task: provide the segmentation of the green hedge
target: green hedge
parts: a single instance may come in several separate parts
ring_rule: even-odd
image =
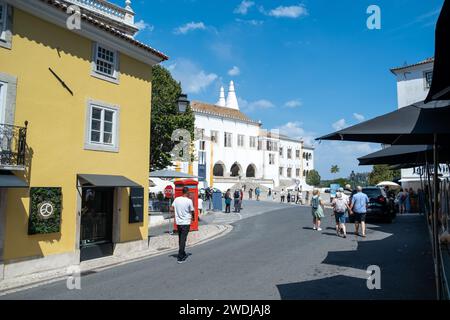
[[[28,233],[31,235],[38,234],[48,234],[60,232],[62,204],[62,192],[61,188],[47,188],[43,187],[41,188],[31,188],[30,193],[30,212]],[[47,219],[43,219],[39,214],[39,205],[45,202],[49,202],[53,204],[54,210],[52,216]]]

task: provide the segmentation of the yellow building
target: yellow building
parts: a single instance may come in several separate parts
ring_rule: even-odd
[[[149,151],[152,66],[167,59],[166,55],[132,38],[138,30],[134,24],[134,14],[128,0],[125,9],[102,0],[0,0],[0,281],[37,272],[77,265],[83,260],[108,255],[121,255],[146,248],[148,244],[148,191]]]

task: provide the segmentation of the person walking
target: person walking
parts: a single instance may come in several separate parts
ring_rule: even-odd
[[[399,207],[399,212],[400,214],[404,214],[406,210],[405,205],[406,199],[406,195],[403,189],[403,187],[398,194],[396,199]]]
[[[324,205],[323,201],[320,196],[320,192],[319,189],[314,189],[313,194],[313,198],[312,196],[311,202],[313,221],[313,230],[322,231],[322,228],[320,227],[321,223],[321,220],[324,216]]]
[[[259,201],[260,201],[260,197],[261,191],[259,187],[256,187],[255,192],[256,196],[256,200]]]
[[[301,205],[303,205],[302,192],[300,188],[298,188],[297,191],[296,198],[296,202],[294,203],[298,204],[300,202]]]
[[[251,187],[248,192],[249,194],[249,199],[252,200],[253,190]]]
[[[225,195],[225,213],[230,213],[231,211],[231,201],[232,203],[231,191],[232,190],[228,189]]]
[[[184,263],[188,256],[185,251],[186,243],[192,221],[195,219],[195,209],[192,201],[189,197],[189,188],[184,187],[182,191],[183,195],[175,199],[170,207],[170,211],[175,213],[175,221],[177,226],[179,241],[179,250],[177,258],[177,261],[179,264]]]
[[[307,205],[309,204],[310,196],[310,191],[306,191],[305,202],[306,206]]]
[[[281,198],[281,202],[284,203],[285,201],[285,192],[283,188],[280,193]]]
[[[272,196],[272,190],[273,189],[269,188],[267,197],[270,199]]]
[[[336,227],[336,232],[338,236],[343,236],[341,237],[346,238],[346,228],[345,224],[346,220],[346,212],[350,212],[350,207],[347,198],[343,192],[343,188],[342,191],[338,191],[335,198],[332,203],[333,211],[334,217],[335,215]]]
[[[241,189],[240,191],[239,206],[239,211],[243,209],[243,206],[242,208],[243,203],[244,193],[245,189]]]
[[[239,213],[240,211],[240,194],[241,194],[240,190],[236,189],[233,196],[234,200],[234,211],[235,213]]]
[[[361,224],[362,237],[366,238],[366,226],[365,222],[367,210],[369,199],[366,194],[362,192],[362,187],[358,185],[356,194],[352,196],[351,211],[351,215],[354,221],[355,225],[355,235],[359,235],[359,225]]]
[[[201,194],[198,199],[198,206],[199,214],[200,216],[203,212],[203,200]]]
[[[291,201],[291,194],[290,189],[287,194],[287,203],[290,203]]]

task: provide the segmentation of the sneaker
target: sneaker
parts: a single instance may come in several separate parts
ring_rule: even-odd
[[[183,264],[185,261],[185,259],[181,259],[183,260],[177,260],[178,265],[179,264]]]
[[[319,227],[317,230],[318,231],[322,231],[322,228]]]
[[[316,226],[314,224],[313,229],[313,230],[317,230]]]

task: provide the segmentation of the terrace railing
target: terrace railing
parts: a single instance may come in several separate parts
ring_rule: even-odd
[[[22,127],[5,124],[0,124],[0,169],[17,170],[21,170],[25,168],[26,162],[26,144],[27,128],[28,122],[25,122],[25,127]]]

